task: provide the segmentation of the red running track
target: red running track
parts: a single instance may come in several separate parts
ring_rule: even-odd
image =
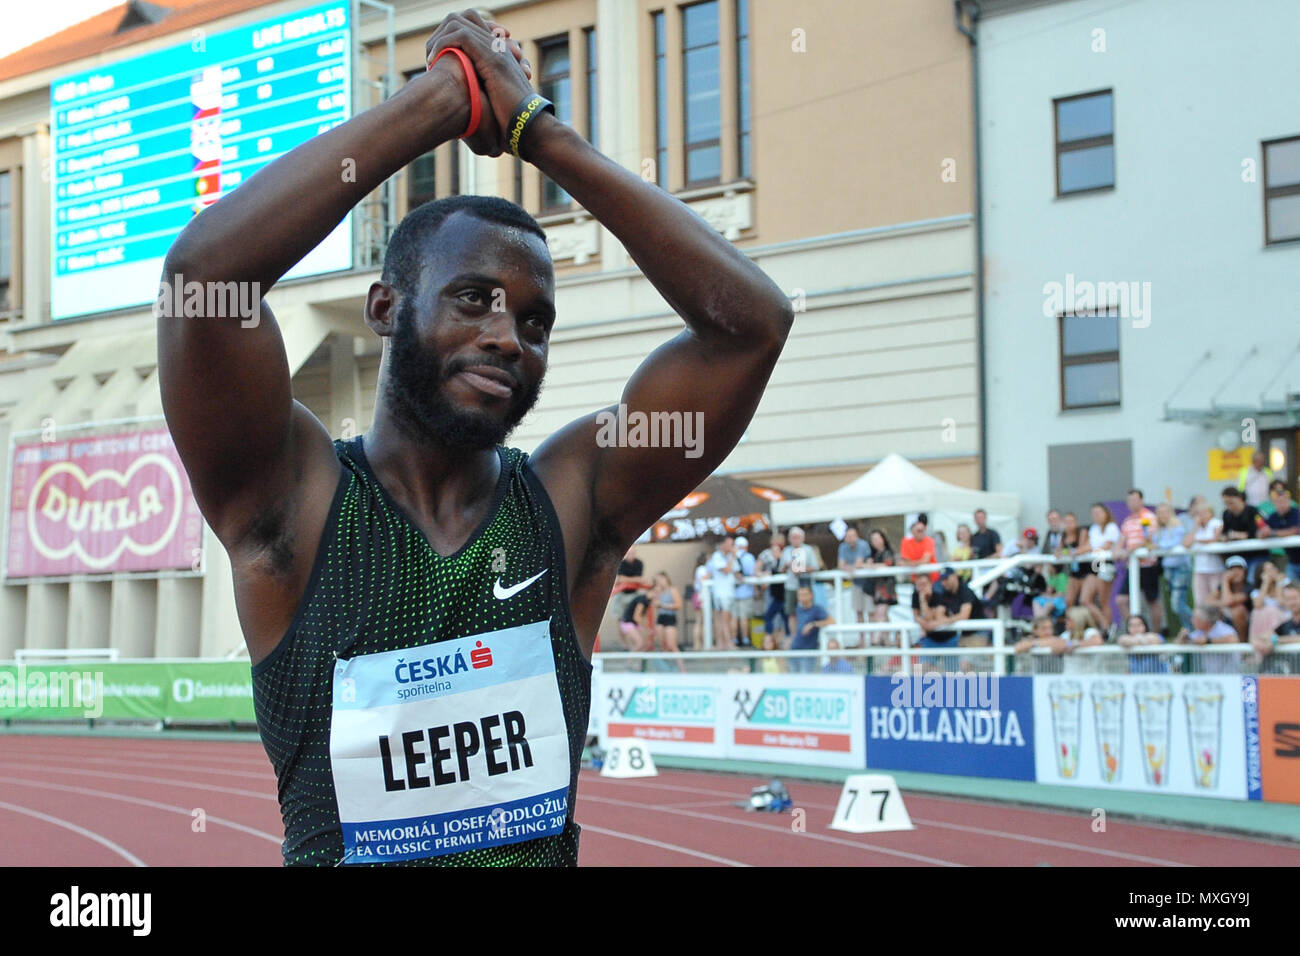
[[[763,779],[717,773],[664,771],[654,778],[612,781],[585,770],[580,780],[577,817],[583,828],[581,864],[599,866],[977,866],[981,865],[1126,866],[1300,866],[1300,845],[1169,826],[1110,820],[1105,833],[1093,833],[1090,813],[1006,806],[974,800],[903,793],[916,830],[859,836],[827,829],[841,789],[836,784],[786,780],[796,805],[806,811],[804,832],[795,831],[791,814],[754,813],[735,806]],[[280,865],[281,828],[273,773],[259,744],[179,739],[25,736],[0,736],[0,865],[77,866],[174,865]]]

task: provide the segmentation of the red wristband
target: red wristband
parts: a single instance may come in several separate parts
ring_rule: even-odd
[[[440,51],[428,65],[427,70],[431,70],[439,58],[448,53],[454,54],[461,64],[464,70],[469,91],[470,109],[470,114],[468,126],[463,134],[458,138],[464,139],[473,135],[479,127],[481,116],[481,105],[480,88],[475,70],[468,56],[457,47],[448,47]]]

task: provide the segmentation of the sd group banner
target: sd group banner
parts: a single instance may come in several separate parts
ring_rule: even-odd
[[[1001,677],[984,673],[958,674],[929,673],[922,675],[871,676],[866,678],[867,752],[869,768],[913,771],[1024,780],[1035,780],[1033,677]]]
[[[621,673],[599,672],[594,676],[592,700],[593,722],[600,736],[644,739],[654,754],[731,758],[859,768],[865,767],[864,700],[862,678],[849,675],[816,675]]]
[[[1248,792],[1245,715],[1247,694],[1242,676],[1094,675],[1033,677],[1037,781],[1042,783],[1241,799],[1258,798],[1258,791]]]
[[[106,661],[71,664],[32,665],[23,663],[0,663],[0,719],[27,720],[98,719],[253,722],[251,670],[247,661]]]
[[[728,757],[860,769],[865,766],[863,677],[848,675],[754,675],[729,675],[728,692],[731,715],[730,727],[723,730]]]
[[[93,573],[165,571],[196,568],[202,542],[202,520],[185,473],[166,427],[147,430],[14,445],[7,507],[6,578],[26,578]]]

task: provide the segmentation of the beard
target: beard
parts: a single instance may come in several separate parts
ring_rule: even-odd
[[[398,308],[394,332],[390,339],[389,373],[385,393],[399,426],[419,442],[453,451],[478,451],[500,445],[534,406],[540,395],[541,381],[516,391],[503,419],[481,409],[457,407],[448,395],[446,387],[451,378],[466,368],[476,365],[504,366],[489,359],[462,359],[445,366],[440,353],[420,345],[416,336],[413,307],[407,298]]]

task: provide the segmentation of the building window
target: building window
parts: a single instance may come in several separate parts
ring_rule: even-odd
[[[721,85],[718,12],[718,0],[709,0],[682,8],[685,179],[687,186],[721,181]]]
[[[748,33],[748,0],[737,0],[736,19],[737,29],[738,133],[738,174],[740,178],[748,178],[752,175],[751,158],[750,125],[749,42]]]
[[[655,73],[654,91],[655,99],[656,133],[656,182],[662,188],[667,188],[668,152],[668,134],[665,13],[661,11],[653,14],[654,33]]]
[[[1113,188],[1115,184],[1114,158],[1113,91],[1107,90],[1054,100],[1055,126],[1056,183],[1058,196],[1103,189]]]
[[[558,37],[538,42],[540,55],[539,92],[554,104],[556,118],[566,124],[572,124],[571,79],[571,67],[568,37]],[[542,180],[542,211],[565,208],[571,203],[571,197],[557,184],[543,175]]]
[[[598,144],[598,101],[597,70],[598,62],[595,26],[584,29],[586,60],[587,110],[588,122],[588,140],[595,148]]]
[[[1062,410],[1120,405],[1119,332],[1119,315],[1103,314],[1060,315],[1060,369]]]
[[[513,160],[513,179],[514,201],[516,205],[523,206],[523,164],[521,160],[517,158]]]
[[[12,205],[12,176],[9,171],[0,172],[0,313],[7,312],[14,308],[11,298],[12,264],[12,230],[13,226]]]
[[[436,198],[436,165],[435,152],[431,151],[416,158],[405,169],[406,207],[408,213],[423,203]],[[407,82],[425,73],[425,68],[407,71],[404,75]]]
[[[1267,244],[1279,243],[1300,240],[1300,136],[1263,143],[1264,173],[1265,236]]]
[[[450,162],[450,195],[460,195],[461,191],[460,179],[461,153],[461,142],[458,138],[449,142]]]

